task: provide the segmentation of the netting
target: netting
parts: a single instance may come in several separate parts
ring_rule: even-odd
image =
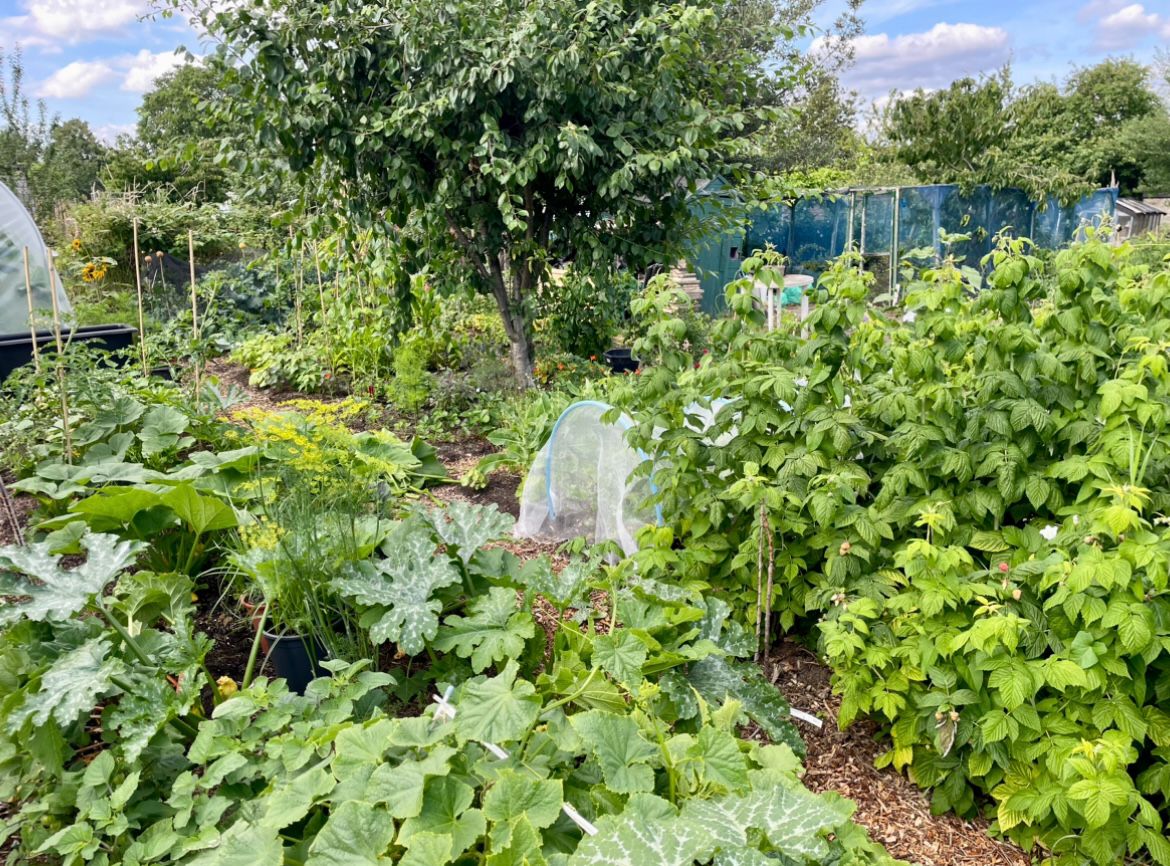
[[[548,541],[563,541],[585,536],[591,542],[616,541],[628,555],[637,549],[636,534],[641,527],[660,520],[655,508],[647,503],[654,490],[649,475],[629,476],[648,456],[626,443],[625,433],[634,423],[626,414],[609,424],[602,419],[613,407],[597,401],[582,401],[569,406],[559,417],[550,436],[533,463],[522,490],[520,515],[515,531],[515,536]]]
[[[29,277],[33,292],[33,308],[39,311],[51,308],[49,261],[45,243],[31,216],[13,192],[0,182],[0,334],[28,334],[29,328],[28,302],[24,270],[24,249],[29,249]],[[53,279],[62,313],[67,313],[70,308],[58,276],[54,272]]]
[[[970,236],[968,240],[956,242],[948,251],[975,269],[992,248],[996,234],[1005,231],[1016,236],[1028,236],[1043,248],[1058,248],[1078,238],[1085,225],[1098,225],[1115,215],[1117,189],[1101,189],[1068,206],[1051,197],[1042,207],[1020,190],[979,187],[965,193],[952,184],[876,190],[851,190],[780,205],[754,217],[747,229],[745,250],[761,249],[769,244],[789,258],[789,272],[818,276],[831,260],[852,248],[863,254],[866,269],[876,274],[878,286],[894,288],[897,278],[895,263],[911,250],[924,248],[942,254],[940,231]]]

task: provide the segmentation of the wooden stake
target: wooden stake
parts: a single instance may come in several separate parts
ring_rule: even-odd
[[[319,252],[316,242],[313,243],[314,264],[319,293],[322,327],[325,328],[326,309],[325,296],[323,288],[323,283],[322,274],[319,261]]]
[[[195,399],[198,400],[203,361],[199,341],[200,336],[198,318],[197,291],[194,255],[193,230],[189,229],[188,233],[190,288],[192,319],[193,348],[196,356],[192,359],[194,363],[194,381]]]
[[[303,288],[303,261],[304,253],[302,247],[297,262],[296,273],[293,281],[295,318],[297,330],[297,341],[298,347],[303,344],[302,300]],[[289,226],[290,248],[295,244],[293,227]]]
[[[144,306],[140,268],[140,253],[138,239],[138,221],[136,216],[132,224],[133,253],[134,257],[134,269],[136,285],[138,313],[140,352],[144,376],[149,376],[149,371],[146,348]]]
[[[196,342],[199,338],[196,281],[196,277],[194,257],[193,231],[189,230],[188,234],[189,248],[190,287],[192,311],[193,329],[193,335]]]
[[[29,258],[29,250],[26,245],[23,249],[23,258],[24,274],[29,318],[28,319],[34,364],[34,368],[39,376],[41,368],[35,323],[33,294],[31,282]]]
[[[55,270],[51,254],[46,249],[46,259],[48,264],[50,293],[54,325],[54,332],[57,356],[56,361],[56,374],[60,396],[64,442],[64,454],[67,465],[72,463],[72,455],[71,432],[69,421],[69,413],[63,353],[64,348],[61,332],[61,320],[54,276]]]

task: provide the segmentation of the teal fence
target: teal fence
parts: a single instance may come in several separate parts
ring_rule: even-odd
[[[1067,206],[1052,198],[1041,207],[1020,190],[979,187],[965,194],[955,185],[930,186],[850,190],[796,200],[753,216],[741,237],[723,236],[698,251],[692,259],[704,288],[703,308],[714,313],[722,303],[722,290],[727,272],[737,267],[734,260],[769,244],[789,258],[788,272],[818,275],[832,259],[853,248],[863,256],[866,269],[875,274],[877,286],[895,290],[898,260],[912,249],[929,248],[942,255],[941,232],[966,235],[970,239],[953,244],[948,250],[972,267],[979,267],[981,259],[993,248],[995,236],[1004,231],[1031,238],[1041,247],[1058,248],[1072,242],[1085,227],[1114,219],[1118,192],[1115,188],[1098,190]]]

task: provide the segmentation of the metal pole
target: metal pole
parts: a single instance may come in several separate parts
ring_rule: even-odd
[[[900,187],[894,189],[893,222],[890,258],[890,281],[889,290],[894,305],[898,304],[898,286],[899,254],[900,210]]]

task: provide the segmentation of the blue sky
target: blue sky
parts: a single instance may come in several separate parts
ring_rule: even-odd
[[[868,0],[863,8],[867,32],[855,42],[856,63],[844,76],[847,85],[857,90],[865,101],[879,99],[893,89],[938,88],[961,76],[996,69],[1011,60],[1017,81],[1060,80],[1076,65],[1089,65],[1109,56],[1129,56],[1146,62],[1159,46],[1170,50],[1170,0],[925,0]],[[136,107],[155,77],[182,61],[174,50],[181,45],[199,53],[198,37],[176,20],[148,20],[150,0],[0,0],[0,46],[9,51],[18,42],[23,45],[29,91],[46,101],[52,113],[85,119],[106,139],[133,128]],[[824,10],[831,18],[834,0]]]

